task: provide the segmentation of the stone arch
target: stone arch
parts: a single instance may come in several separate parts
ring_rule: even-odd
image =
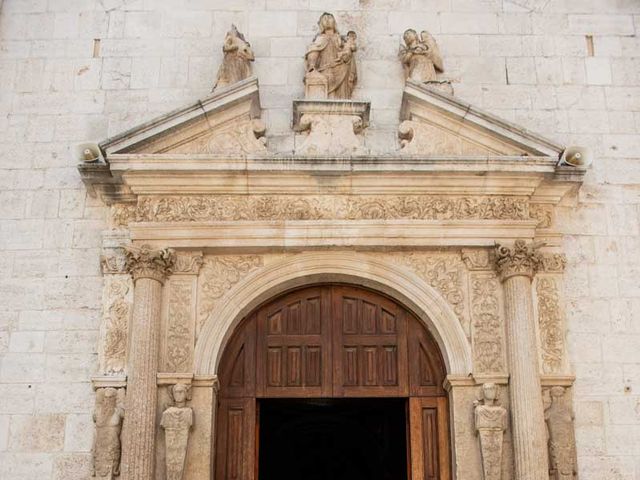
[[[203,375],[216,374],[221,355],[234,330],[245,316],[265,301],[293,288],[325,282],[338,282],[368,287],[386,294],[407,307],[424,323],[439,345],[449,375],[469,375],[472,371],[472,358],[470,345],[454,311],[435,289],[408,269],[376,258],[372,255],[354,252],[314,252],[290,256],[254,271],[228,291],[215,311],[210,313],[200,333],[195,350],[195,373]]]

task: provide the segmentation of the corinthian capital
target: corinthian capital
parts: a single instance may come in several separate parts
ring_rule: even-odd
[[[171,249],[154,249],[148,245],[139,246],[125,246],[126,269],[132,276],[134,281],[140,278],[151,278],[163,283],[168,275],[172,273],[176,260],[175,252]]]
[[[512,247],[496,244],[496,268],[502,282],[513,276],[526,276],[532,278],[542,265],[542,257],[537,251],[540,245],[535,243],[528,244],[523,240],[517,240]]]

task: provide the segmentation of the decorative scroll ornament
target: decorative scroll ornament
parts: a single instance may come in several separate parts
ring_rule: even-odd
[[[457,197],[442,195],[417,195],[377,197],[371,196],[265,196],[193,196],[141,197],[138,206],[137,221],[182,222],[256,220],[353,220],[396,219],[435,220],[464,220],[469,219],[528,220],[528,207],[526,199],[521,197],[494,196]]]
[[[126,259],[123,249],[115,249],[117,250],[110,254],[104,254],[100,256],[100,260],[101,268],[103,274],[114,274],[127,273],[126,266]]]
[[[166,338],[167,343],[166,348],[167,367],[170,372],[183,372],[188,370],[192,361],[191,354],[192,348],[191,341],[193,343],[190,325],[191,321],[192,287],[192,282],[180,282],[171,280],[171,284],[168,311]]]
[[[172,274],[198,274],[199,271],[204,262],[204,259],[201,253],[195,254],[179,254],[176,256],[176,260],[174,268]]]
[[[247,274],[263,265],[263,257],[254,255],[242,255],[238,256],[221,256],[211,257],[206,259],[202,269],[198,297],[200,299],[199,314],[199,325],[202,325],[215,306],[218,300]]]
[[[93,416],[96,431],[93,448],[93,468],[92,477],[103,480],[111,480],[120,474],[121,447],[120,436],[124,414],[124,410],[122,406],[124,398],[124,389],[119,389],[109,387],[96,389],[96,407]]]
[[[165,278],[172,273],[175,263],[175,252],[171,249],[154,249],[148,245],[143,245],[140,247],[129,245],[124,247],[126,259],[126,269],[132,276],[135,281],[141,278],[150,278],[158,281],[164,284]]]
[[[563,273],[566,267],[567,261],[566,255],[557,253],[555,254],[542,254],[542,271],[549,273]]]
[[[545,409],[545,418],[548,434],[549,466],[549,477],[554,480],[573,480],[577,478],[577,467],[574,424],[574,415],[565,394],[566,389],[557,385],[544,393]]]
[[[499,284],[493,273],[487,274],[476,274],[471,276],[472,298],[472,314],[473,330],[472,339],[474,359],[474,369],[480,373],[504,373],[502,333],[500,318],[500,306],[497,294]]]
[[[507,414],[506,409],[497,403],[497,394],[498,386],[493,383],[485,383],[482,387],[482,392],[483,398],[479,401],[475,402],[475,430],[479,438],[483,468],[484,480],[501,480],[503,435],[506,428]]]
[[[136,205],[128,203],[119,203],[111,206],[110,217],[110,224],[111,228],[126,228],[130,222],[135,220]]]
[[[124,371],[126,359],[127,334],[131,310],[131,279],[126,275],[106,276],[103,297],[103,327],[104,331],[101,349],[101,369],[103,373],[120,373]]]
[[[461,254],[461,258],[469,270],[474,271],[484,271],[493,270],[495,262],[493,256],[493,252],[487,249],[462,249]]]
[[[526,276],[532,278],[535,274],[542,266],[542,256],[536,251],[540,244],[528,244],[523,240],[516,240],[512,248],[504,245],[496,244],[496,261],[497,269],[502,282],[513,276]]]
[[[186,406],[186,402],[191,399],[190,386],[182,383],[178,383],[170,387],[169,392],[174,404],[165,410],[162,415],[160,426],[164,429],[165,434],[166,480],[182,480],[188,442],[189,434],[194,422],[193,412],[192,408]]]
[[[546,204],[541,204],[532,203],[530,206],[530,217],[538,221],[537,228],[550,228],[553,223],[553,206]]]
[[[410,267],[422,278],[430,285],[440,292],[443,297],[451,306],[458,317],[467,335],[469,335],[469,326],[465,314],[465,302],[464,291],[462,287],[463,279],[463,275],[462,266],[457,256],[450,255],[446,256],[423,256],[412,254],[408,254],[401,257],[402,263]]]
[[[563,328],[562,316],[557,285],[553,278],[538,278],[536,290],[537,290],[539,325],[540,337],[542,353],[542,367],[544,373],[557,373],[561,370],[564,351]]]
[[[231,25],[231,30],[227,32],[222,49],[224,57],[218,71],[216,81],[212,90],[234,84],[251,76],[252,72],[251,63],[256,59],[249,43],[242,34],[238,30],[235,25]]]

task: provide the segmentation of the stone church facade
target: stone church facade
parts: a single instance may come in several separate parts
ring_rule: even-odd
[[[0,16],[3,128],[0,166],[4,169],[0,225],[2,260],[0,331],[0,479],[256,479],[288,462],[265,465],[265,451],[278,456],[278,442],[318,427],[312,414],[296,417],[299,427],[277,434],[278,415],[357,403],[383,417],[395,400],[401,406],[400,467],[406,479],[640,479],[640,323],[640,227],[638,158],[640,119],[639,3],[632,1],[292,1],[68,2],[3,0]],[[354,435],[371,462],[393,449]],[[288,468],[320,468],[322,462],[306,463],[303,448]],[[343,457],[329,448],[326,452],[335,464]]]

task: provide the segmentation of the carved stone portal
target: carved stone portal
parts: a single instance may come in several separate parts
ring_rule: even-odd
[[[565,387],[555,386],[545,392],[545,420],[547,425],[549,458],[549,477],[554,480],[572,480],[577,478],[577,468],[574,427],[574,415],[565,395]]]
[[[323,13],[318,22],[319,32],[312,43],[308,48],[305,57],[306,70],[305,79],[305,98],[326,99],[351,99],[357,79],[357,71],[354,53],[357,49],[356,42],[357,34],[350,30],[346,36],[341,36],[338,32],[334,16],[329,13]]]
[[[174,402],[174,406],[170,406],[163,412],[161,420],[161,425],[165,432],[166,466],[166,476],[167,480],[182,480],[185,460],[188,442],[189,432],[193,425],[194,421],[192,408],[186,406],[187,400],[190,400],[190,385],[179,383],[170,387],[169,392]]]
[[[249,43],[245,39],[242,33],[238,31],[235,25],[232,25],[231,30],[226,34],[222,50],[224,55],[223,61],[219,68],[215,84],[212,90],[236,83],[247,78],[252,75],[251,63],[255,59],[254,54]]]
[[[501,480],[501,474],[503,435],[506,428],[507,412],[505,408],[497,404],[497,397],[498,385],[491,383],[485,383],[482,387],[482,392],[483,398],[476,403],[475,412],[475,425],[476,433],[479,437],[484,477],[485,480]]]
[[[124,389],[108,388],[99,388],[96,392],[96,406],[93,417],[96,430],[93,448],[93,477],[104,480],[110,480],[120,474],[121,445],[120,436],[124,412],[122,405],[124,398]]]

